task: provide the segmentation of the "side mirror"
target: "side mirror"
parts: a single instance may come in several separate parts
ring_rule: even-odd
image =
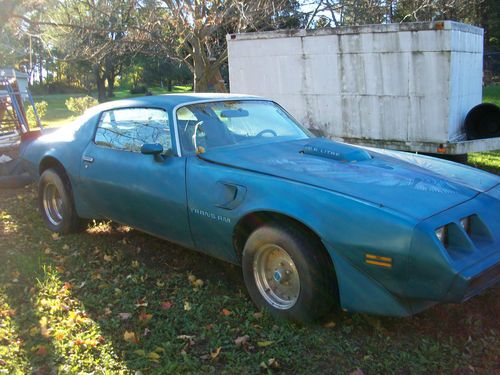
[[[158,155],[164,152],[163,147],[161,144],[143,144],[141,147],[141,153],[147,155]]]
[[[143,144],[141,147],[141,153],[145,155],[153,155],[156,162],[161,162],[164,160],[161,154],[164,152],[163,146],[160,144]]]

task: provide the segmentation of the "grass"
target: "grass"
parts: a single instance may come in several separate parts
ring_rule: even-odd
[[[494,103],[499,106],[500,106],[500,85],[496,84],[498,85],[491,85],[484,88],[483,93],[483,101],[485,102]]]
[[[359,368],[366,374],[493,373],[498,370],[498,312],[500,308],[500,289],[493,289],[461,305],[440,305],[409,319],[381,318],[335,311],[320,324],[302,327],[288,322],[276,321],[266,314],[259,313],[249,300],[238,268],[141,233],[128,227],[106,222],[93,223],[80,235],[57,236],[46,229],[36,209],[36,192],[31,187],[19,190],[0,192],[1,240],[0,249],[0,371],[17,374],[85,373],[131,373],[156,374],[179,373],[284,373],[297,374],[320,373],[349,374]]]
[[[307,374],[314,373],[349,374],[359,369],[366,374],[498,374],[500,357],[498,315],[500,308],[500,288],[496,287],[460,305],[440,305],[411,318],[382,318],[334,311],[321,323],[311,326],[299,326],[289,322],[277,321],[255,309],[246,293],[239,268],[138,232],[128,227],[108,222],[92,222],[84,232],[68,236],[57,236],[46,229],[36,208],[36,192],[32,186],[22,189],[0,191],[0,373],[24,374],[81,373],[113,374],[226,373],[260,374],[265,373]],[[52,95],[42,98],[49,101],[48,124],[64,123],[70,115],[63,104],[68,95]],[[470,155],[469,163],[500,175],[500,151]],[[499,98],[500,92],[495,88],[485,90],[485,97]],[[118,90],[116,98],[128,97],[128,92]]]

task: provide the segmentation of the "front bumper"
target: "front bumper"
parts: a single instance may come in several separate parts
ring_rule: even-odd
[[[433,216],[421,222],[414,227],[407,265],[407,273],[404,277],[396,271],[405,264],[394,262],[393,268],[382,271],[379,275],[366,273],[361,264],[353,262],[335,249],[333,245],[324,243],[334,263],[337,277],[341,305],[344,310],[391,316],[410,316],[439,303],[461,303],[500,282],[500,200],[486,194],[481,194],[469,201]],[[445,248],[434,234],[436,229],[451,222],[463,241],[455,241],[452,247]],[[475,214],[484,225],[474,233],[467,234],[460,225],[460,219]],[[382,275],[390,275],[392,271],[395,277],[383,279]]]
[[[498,251],[494,254],[478,264],[468,268],[457,274],[447,295],[444,301],[453,302],[463,302],[477,295],[500,282],[500,252]]]

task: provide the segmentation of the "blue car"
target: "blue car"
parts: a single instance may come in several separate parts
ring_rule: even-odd
[[[49,230],[64,234],[81,230],[86,219],[110,219],[167,240],[241,266],[249,295],[257,306],[268,309],[277,316],[299,321],[314,320],[329,312],[336,303],[344,310],[391,316],[409,316],[441,302],[462,302],[497,283],[500,278],[500,178],[492,174],[448,161],[407,153],[358,147],[315,137],[275,102],[255,96],[204,94],[154,96],[115,101],[94,107],[74,122],[49,134],[44,134],[25,146],[23,159],[26,167],[38,182],[40,211]]]

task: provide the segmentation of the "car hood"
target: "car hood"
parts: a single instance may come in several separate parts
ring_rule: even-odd
[[[291,180],[333,191],[395,210],[419,219],[425,218],[468,200],[480,193],[488,190],[500,183],[500,177],[466,166],[439,159],[403,152],[364,148],[336,142],[320,138],[284,142],[273,142],[257,145],[234,146],[210,150],[198,156],[207,161]]]

